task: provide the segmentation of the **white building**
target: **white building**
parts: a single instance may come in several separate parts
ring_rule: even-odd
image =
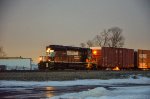
[[[6,70],[31,70],[32,68],[31,63],[32,59],[30,58],[15,57],[1,57],[0,60],[0,65],[6,66]]]

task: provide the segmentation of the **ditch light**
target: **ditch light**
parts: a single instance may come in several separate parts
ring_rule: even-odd
[[[119,67],[115,67],[114,69],[113,67],[113,70],[118,71],[120,70]]]

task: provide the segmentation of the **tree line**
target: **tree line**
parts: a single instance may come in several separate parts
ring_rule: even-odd
[[[83,47],[92,47],[96,46],[103,47],[111,47],[120,48],[124,46],[125,39],[122,33],[122,29],[118,27],[111,27],[113,28],[106,29],[101,32],[92,39],[87,41],[86,43],[80,43],[80,46]]]

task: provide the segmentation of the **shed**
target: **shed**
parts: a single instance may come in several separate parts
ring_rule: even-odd
[[[30,58],[15,57],[14,57],[0,57],[0,65],[5,65],[6,66],[6,70],[31,70],[32,69],[31,65],[32,67],[31,63],[32,59]]]

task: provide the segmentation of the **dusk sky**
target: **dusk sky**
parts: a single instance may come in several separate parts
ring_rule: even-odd
[[[150,49],[150,0],[1,0],[0,3],[0,46],[3,46],[4,50],[7,54],[7,56],[13,57],[20,56],[24,57],[31,58],[35,61],[37,61],[39,55],[44,55],[46,46],[51,44],[80,46],[80,43],[91,39],[98,34],[104,30],[115,26],[119,27],[123,30],[123,34],[125,38],[125,46],[123,46],[127,48],[142,49]]]

